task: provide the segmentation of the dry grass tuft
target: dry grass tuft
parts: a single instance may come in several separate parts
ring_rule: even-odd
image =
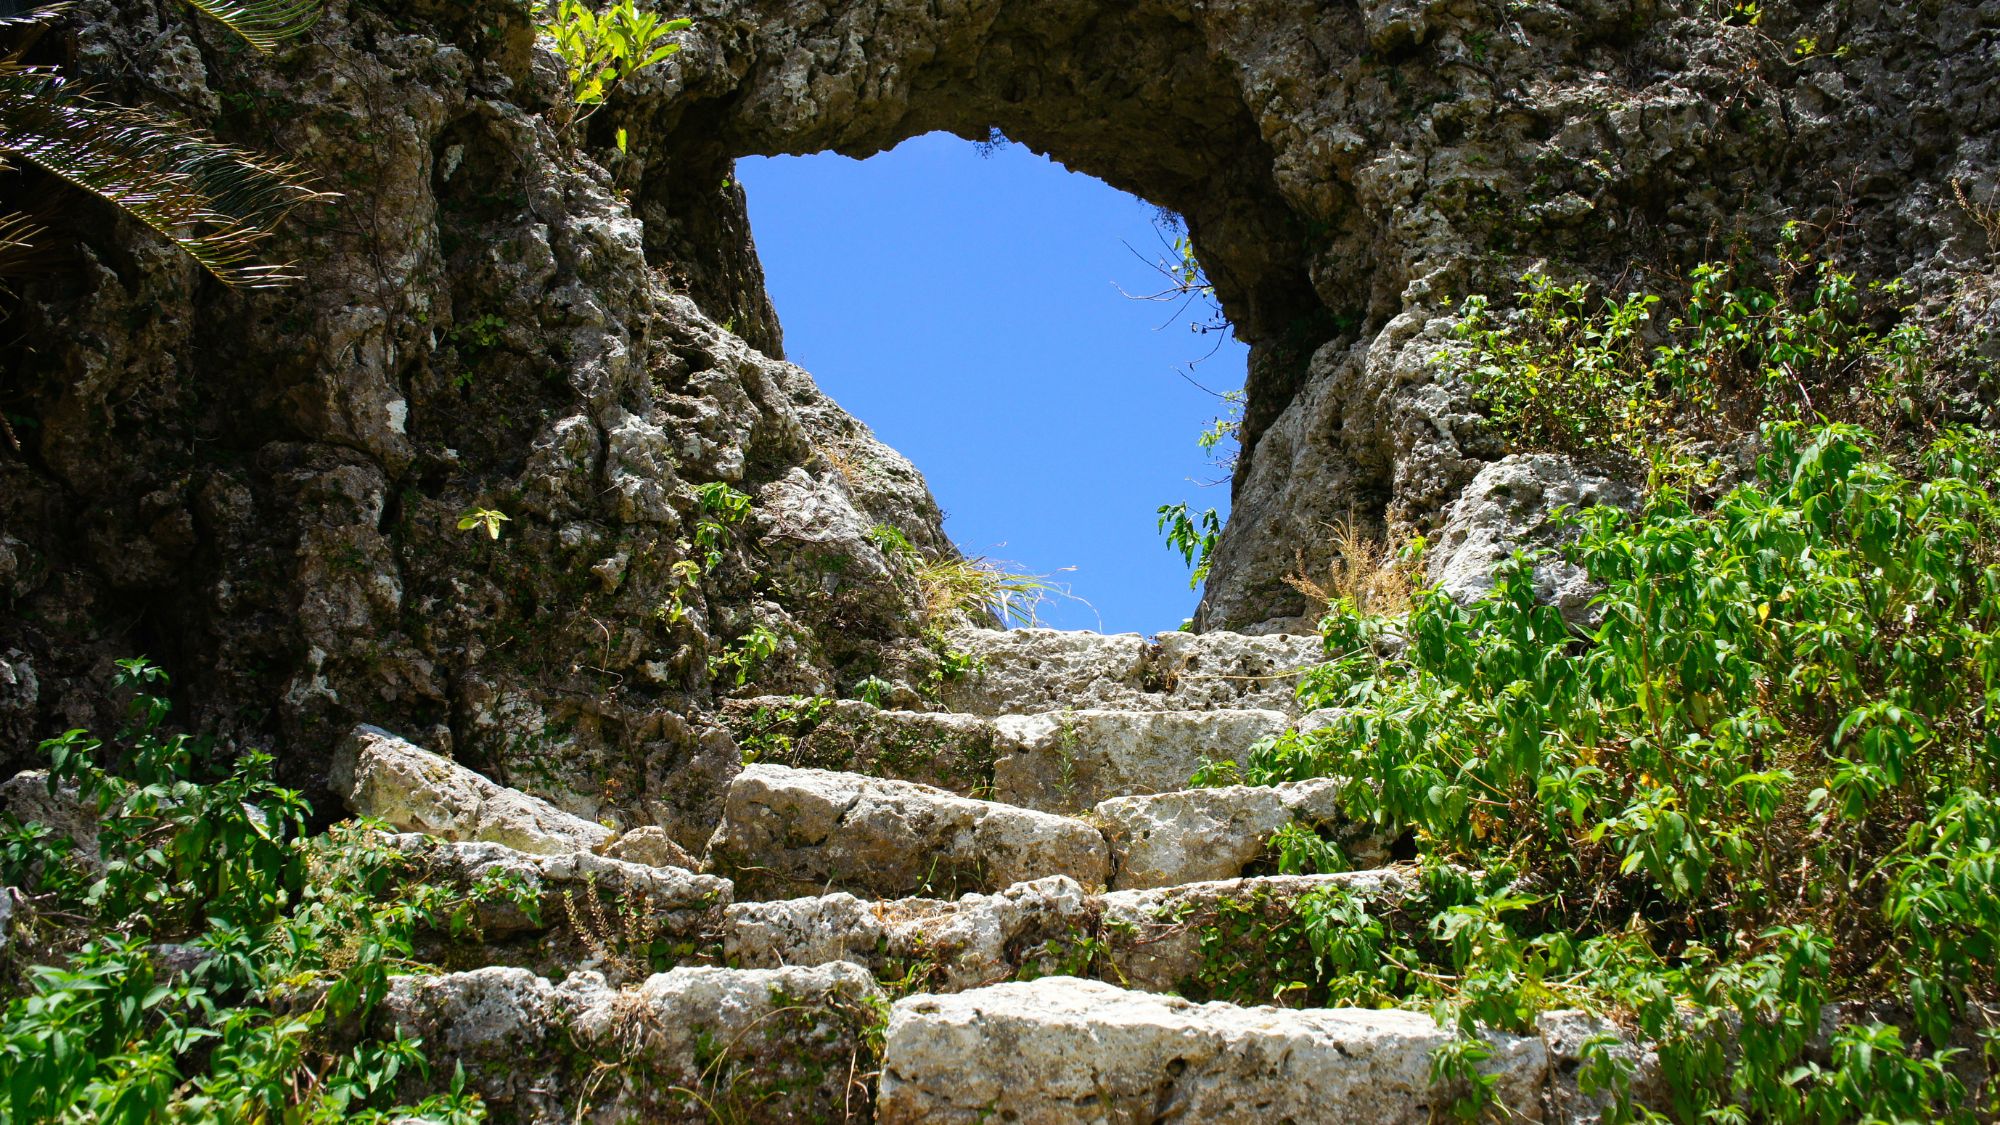
[[[1286,584],[1319,605],[1329,605],[1343,598],[1351,600],[1360,613],[1391,617],[1408,611],[1417,585],[1416,562],[1407,552],[1391,548],[1384,540],[1365,533],[1352,518],[1329,525],[1328,531],[1335,554],[1333,560],[1317,573],[1307,564],[1303,550],[1295,554],[1297,570],[1284,578]]]

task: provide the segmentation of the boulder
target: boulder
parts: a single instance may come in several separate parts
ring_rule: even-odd
[[[751,969],[846,960],[866,965],[879,977],[929,991],[957,991],[1002,981],[1026,967],[1052,972],[1078,953],[1077,938],[1086,932],[1092,918],[1091,901],[1072,878],[1055,876],[1018,884],[993,895],[969,894],[955,901],[912,899],[870,903],[843,892],[819,897],[732,905],[726,912],[725,956],[729,962]]]
[[[1240,757],[1251,744],[1284,731],[1289,720],[1283,712],[1272,710],[1124,711],[1082,710],[1006,716],[994,720],[1003,749],[993,768],[993,796],[996,800],[1052,812],[1077,813],[1113,796],[1166,792],[1184,788],[1190,776],[1208,760]]]
[[[544,800],[499,785],[479,774],[374,726],[359,726],[334,751],[329,785],[353,813],[382,819],[402,831],[423,833],[453,840],[494,842],[522,852],[551,855],[593,851],[611,841],[613,830],[562,811]]]
[[[1547,521],[1559,506],[1577,510],[1602,505],[1633,509],[1642,495],[1634,484],[1579,466],[1567,456],[1556,454],[1514,454],[1483,467],[1448,510],[1445,523],[1426,556],[1428,573],[1439,587],[1461,602],[1478,598],[1493,588],[1493,569],[1515,551],[1554,545],[1558,537]],[[1535,570],[1536,594],[1574,622],[1588,619],[1588,602],[1598,591],[1581,568],[1558,557],[1547,557]]]
[[[708,845],[708,867],[733,878],[743,899],[792,897],[836,889],[882,898],[968,891],[997,891],[1018,882],[1064,874],[1087,887],[1103,887],[1110,873],[1109,851],[1099,830],[1087,822],[997,803],[970,799],[925,785],[819,770],[755,765],[746,767],[729,787],[722,819]]]
[[[1265,942],[1293,915],[1298,900],[1308,894],[1336,889],[1389,905],[1412,890],[1415,882],[1407,873],[1393,868],[1324,875],[1250,877],[1143,890],[1117,891],[1100,896],[1100,929],[1105,945],[1106,974],[1134,988],[1160,992],[1180,990],[1242,963],[1237,950],[1228,950],[1228,966],[1209,965],[1203,939],[1212,932],[1227,940],[1225,914],[1257,924]]]
[[[75,784],[59,783],[51,789],[49,771],[42,769],[25,770],[0,783],[0,813],[12,817],[21,824],[38,823],[50,830],[53,835],[68,839],[73,845],[70,855],[88,868],[95,869],[101,865],[96,808],[85,802]]]
[[[679,868],[692,871],[698,868],[698,861],[687,853],[663,828],[656,826],[642,826],[626,832],[605,845],[602,854],[608,857],[647,866]]]
[[[1340,781],[1317,779],[1274,786],[1237,786],[1184,790],[1156,795],[1115,798],[1098,803],[1093,814],[1111,843],[1115,868],[1111,886],[1116,889],[1135,889],[1232,878],[1265,856],[1268,840],[1280,829],[1295,822],[1334,830],[1334,837],[1364,866],[1381,858],[1381,851],[1364,828],[1344,824],[1338,800]]]
[[[498,967],[445,975],[398,978],[376,1017],[383,1032],[422,1037],[433,1073],[447,1076],[463,1065],[469,1089],[482,1096],[499,1119],[538,1125],[570,1125],[577,1121],[707,1122],[714,1120],[840,1120],[866,1114],[871,1093],[862,1077],[874,1068],[869,1036],[887,999],[869,975],[856,965],[839,964],[763,971],[684,967],[650,977],[637,986],[615,990],[596,972],[573,973],[558,985],[523,969]]]
[[[1369,1122],[1373,1125],[1422,1125],[1446,1107],[1452,1093],[1432,1086],[1430,1056],[1453,1035],[1423,1013],[1396,1010],[1244,1008],[1130,991],[1097,981],[1052,977],[944,996],[915,996],[895,1004],[887,1033],[876,1120],[883,1125],[969,1123],[1002,1120],[1026,1125],[1174,1121],[1253,1125],[1277,1121]],[[1493,1092],[1501,1105],[1523,1116],[1538,1117],[1548,1058],[1539,1039],[1488,1036],[1494,1056],[1480,1066],[1498,1078]]]

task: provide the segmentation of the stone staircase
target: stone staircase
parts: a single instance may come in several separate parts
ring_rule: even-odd
[[[874,1120],[884,1122],[1423,1122],[1443,1109],[1429,1059],[1451,1035],[1425,1013],[1198,1004],[1174,994],[1216,963],[1255,971],[1260,948],[1217,946],[1223,916],[1280,922],[1305,893],[1336,886],[1365,901],[1391,901],[1411,888],[1411,875],[1390,865],[1316,877],[1255,874],[1271,835],[1288,823],[1339,824],[1331,783],[1187,790],[1194,768],[1290,726],[1295,673],[1320,657],[1317,638],[1169,634],[1158,639],[1020,629],[957,635],[980,670],[944,690],[942,712],[881,711],[862,703],[765,699],[732,703],[730,717],[752,762],[731,782],[699,873],[620,860],[620,839],[424,752],[364,727],[341,755],[335,777],[356,810],[457,841],[399,837],[430,869],[463,886],[509,871],[515,898],[480,910],[488,966],[399,984],[384,1017],[430,1042],[434,1061],[460,1064],[505,1120]],[[1543,1036],[1489,1035],[1495,1095],[1511,1115],[1570,1120],[1593,1116],[1569,1079],[1582,1033],[1558,1019]],[[616,925],[577,916],[579,895],[595,906],[608,893],[626,930],[727,967],[685,966],[620,989],[607,977]],[[527,1065],[565,1033],[588,1061]],[[1339,837],[1354,860],[1381,862],[1375,842],[1359,831]],[[439,801],[476,806],[425,812]]]

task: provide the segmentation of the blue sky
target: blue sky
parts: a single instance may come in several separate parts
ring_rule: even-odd
[[[1195,443],[1221,404],[1176,373],[1195,359],[1194,377],[1217,392],[1241,386],[1247,361],[1241,344],[1219,338],[1190,331],[1204,310],[1130,300],[1164,285],[1147,262],[1164,254],[1151,205],[1013,144],[984,156],[968,141],[934,133],[862,162],[834,155],[743,159],[738,166],[770,291],[783,326],[788,357],[811,372],[824,390],[922,469],[947,516],[946,530],[966,553],[1006,560],[1065,584],[1086,603],[1059,600],[1042,608],[1043,624],[1151,633],[1176,628],[1198,601],[1181,558],[1167,549],[1155,529],[1157,507],[1175,502],[1227,511],[1226,476]]]

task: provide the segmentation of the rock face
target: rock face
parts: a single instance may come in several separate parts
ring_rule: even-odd
[[[891,1015],[883,1061],[877,1122],[973,1123],[997,1119],[1039,1125],[1073,1122],[1144,1122],[1171,1119],[1251,1125],[1274,1121],[1357,1121],[1417,1125],[1430,1120],[1443,1095],[1430,1084],[1430,1054],[1452,1036],[1427,1015],[1402,1011],[1248,1009],[1128,991],[1101,982],[1056,977],[954,995],[920,997],[898,1002]],[[1496,1100],[1510,1110],[1537,1118],[1548,1056],[1539,1040],[1494,1037],[1494,1058],[1481,1065],[1497,1077]]]
[[[838,964],[757,972],[687,967],[651,977],[633,988],[611,989],[597,973],[575,973],[557,985],[524,969],[497,967],[456,974],[398,979],[377,1018],[388,1028],[423,1038],[431,1065],[446,1074],[463,1065],[469,1089],[481,1095],[503,1120],[542,1125],[628,1120],[700,1123],[755,1113],[758,1120],[865,1120],[872,1091],[856,1077],[869,1069],[866,1033],[885,998],[870,976],[854,965]],[[619,1059],[608,1073],[592,1060]]]
[[[1578,467],[1569,457],[1543,454],[1509,456],[1482,469],[1447,511],[1444,525],[1426,559],[1431,579],[1458,600],[1470,600],[1493,588],[1493,568],[1514,553],[1552,545],[1555,539],[1546,526],[1548,518],[1561,506],[1576,512],[1599,505],[1634,509],[1641,493],[1633,484]],[[1582,569],[1560,558],[1549,558],[1534,570],[1538,595],[1574,620],[1582,620],[1595,593]]]
[[[1232,509],[1197,623],[1210,629],[1292,619],[1307,607],[1282,579],[1331,557],[1330,522],[1428,530],[1501,447],[1436,363],[1461,295],[1505,291],[1527,265],[1611,284],[1636,265],[1674,270],[1711,251],[1716,231],[1769,247],[1780,222],[1840,226],[1848,266],[1940,292],[1986,260],[1986,235],[1951,190],[1990,206],[2000,108],[1976,92],[1991,48],[1990,14],[1974,3],[1789,7],[1750,27],[1701,5],[1532,3],[1495,18],[1478,4],[1256,0],[1105,2],[697,0],[684,52],[613,100],[572,145],[543,116],[561,95],[559,72],[516,0],[332,0],[309,36],[268,55],[242,50],[184,7],[78,0],[61,35],[77,81],[295,160],[344,198],[288,224],[270,252],[299,263],[304,282],[279,292],[223,290],[137,225],[87,205],[50,219],[70,261],[2,298],[13,342],[0,362],[12,435],[0,463],[0,730],[13,766],[52,730],[117,725],[99,698],[105,659],[147,650],[178,675],[188,714],[226,740],[283,747],[286,780],[317,788],[331,747],[356,721],[378,721],[588,820],[663,824],[683,847],[698,843],[736,757],[708,716],[721,691],[810,692],[922,678],[917,591],[869,532],[888,524],[928,551],[948,549],[922,478],[785,362],[730,162],[742,154],[879,151],[927,130],[1006,135],[1181,214],[1251,359]],[[694,489],[718,482],[751,497],[711,566],[692,543],[709,513]],[[1163,688],[1118,672],[1065,706],[1124,707]],[[1047,710],[997,660],[981,699],[998,710]],[[1277,707],[1240,681],[1214,677],[1206,706]],[[778,639],[749,684],[726,658],[750,635]],[[481,507],[509,516],[498,540],[457,524]]]
[[[1063,874],[1087,886],[1102,887],[1111,873],[1107,847],[1099,829],[1082,821],[959,796],[927,786],[826,771],[755,765],[745,768],[730,786],[721,822],[709,844],[708,861],[714,869],[735,879],[747,896],[770,897],[841,889],[888,898],[926,892],[997,891],[1021,881]]]

